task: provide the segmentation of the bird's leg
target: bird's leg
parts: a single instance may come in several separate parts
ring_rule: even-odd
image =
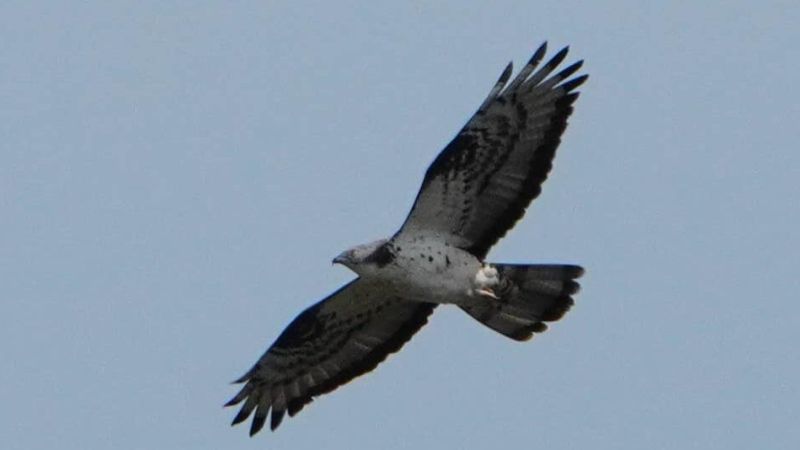
[[[492,298],[499,301],[499,297],[494,292],[493,287],[499,284],[498,272],[493,266],[484,263],[474,277],[474,287],[473,292],[479,295]]]

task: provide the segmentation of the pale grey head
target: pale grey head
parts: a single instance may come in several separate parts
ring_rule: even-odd
[[[384,266],[395,258],[388,239],[381,239],[365,244],[358,245],[344,251],[331,261],[335,264],[342,264],[362,276],[366,272],[371,272]]]

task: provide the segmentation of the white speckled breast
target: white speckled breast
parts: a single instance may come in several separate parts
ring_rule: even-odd
[[[463,303],[467,301],[469,290],[472,286],[472,280],[482,264],[476,257],[465,251],[423,236],[393,242],[393,249],[396,256],[394,261],[382,269],[380,276],[392,279],[397,288],[417,300],[438,303]]]

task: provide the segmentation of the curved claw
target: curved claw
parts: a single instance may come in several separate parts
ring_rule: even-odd
[[[485,288],[481,288],[483,289],[476,289],[478,290],[474,291],[480,295],[485,296],[492,298],[496,300],[500,300],[501,299],[497,296],[495,294],[491,289]]]

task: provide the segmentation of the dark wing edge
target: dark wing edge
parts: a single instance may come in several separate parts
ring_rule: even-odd
[[[298,315],[250,370],[234,383],[247,383],[225,406],[232,406],[245,401],[231,425],[243,422],[255,412],[250,429],[250,437],[262,429],[271,410],[270,428],[274,431],[280,424],[286,412],[292,417],[315,397],[332,391],[357,377],[373,370],[391,354],[397,352],[424,325],[435,308],[436,304],[393,300],[372,301],[368,298],[359,298],[357,302],[345,297],[351,296],[370,295],[369,290],[356,279]],[[372,294],[379,296],[381,292],[372,290]]]
[[[541,192],[542,183],[546,180],[551,169],[556,150],[561,141],[561,137],[567,126],[567,120],[573,111],[573,104],[581,94],[573,91],[588,79],[588,74],[581,75],[566,82],[562,82],[580,69],[584,60],[577,61],[546,81],[542,82],[566,57],[570,47],[564,47],[544,66],[527,80],[527,76],[535,69],[546,50],[546,43],[544,43],[504,93],[513,92],[520,86],[535,86],[541,82],[540,89],[558,89],[562,95],[555,103],[555,111],[549,126],[531,161],[527,179],[523,182],[524,190],[495,221],[493,225],[471,247],[466,250],[482,259],[486,256],[490,248],[496,244],[524,215],[527,207]]]
[[[582,67],[582,59],[551,75],[555,69],[566,57],[570,47],[563,48],[538,70],[534,72],[546,53],[547,45],[546,41],[536,51],[528,62],[511,82],[512,64],[509,63],[475,114],[437,157],[426,172],[422,185],[408,216],[395,237],[408,230],[432,232],[445,235],[455,235],[458,239],[453,244],[483,259],[494,244],[523,217],[526,207],[541,193],[541,187],[552,167],[552,161],[579,92],[574,91],[588,79],[587,73],[567,80]],[[472,194],[479,197],[492,182],[491,178],[507,169],[503,164],[512,164],[508,158],[513,151],[527,151],[530,155],[515,196],[498,207],[492,207],[492,224],[475,224],[475,218],[468,215],[481,216],[472,198],[464,199],[463,209],[454,210],[456,214],[463,213],[458,229],[444,229],[450,223],[425,223],[437,213],[418,209],[436,209],[442,206],[426,198],[426,189],[436,181],[451,183],[456,171],[482,171],[484,179],[475,180],[478,187],[464,184],[462,192],[454,188],[448,191],[445,186],[443,196]],[[479,161],[476,155],[481,149],[492,154],[493,160]],[[533,130],[524,129],[531,117],[535,118]],[[432,222],[445,220],[437,217]],[[460,218],[452,218],[457,224]],[[518,150],[517,146],[528,146]]]

